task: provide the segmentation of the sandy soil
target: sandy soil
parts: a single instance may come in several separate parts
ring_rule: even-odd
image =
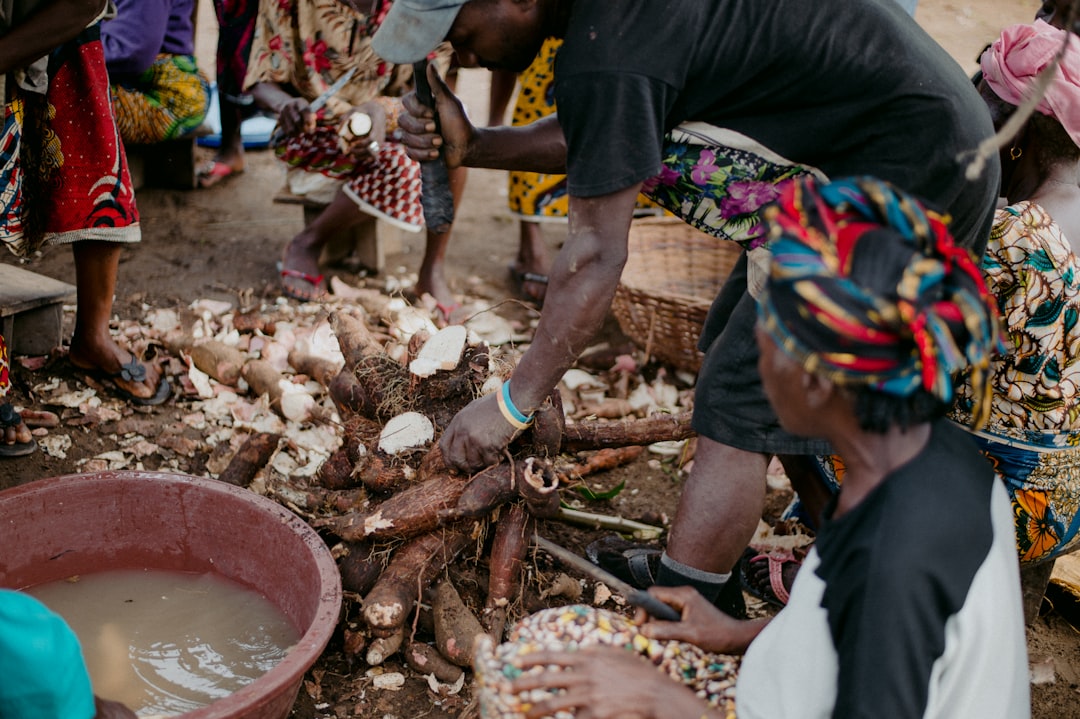
[[[266,152],[250,152],[246,172],[211,191],[176,192],[148,189],[138,194],[145,238],[140,246],[124,250],[115,310],[119,318],[138,319],[149,308],[182,308],[199,298],[221,299],[242,306],[276,297],[278,287],[274,263],[285,244],[302,226],[299,208],[268,202],[283,181],[279,166]],[[503,173],[473,170],[470,174],[449,257],[452,288],[462,296],[496,302],[513,298],[505,271],[516,250],[517,228],[506,209]],[[403,692],[374,691],[360,668],[348,666],[335,639],[309,679],[323,691],[317,700],[302,690],[294,712],[294,717],[457,717],[468,703],[468,690],[456,697],[435,698],[422,679],[411,673]],[[1037,3],[1014,0],[951,1],[921,0],[917,18],[969,72],[974,70],[976,53],[1006,24],[1030,20]],[[1076,631],[1049,607],[1027,632],[1032,663],[1053,662],[1055,681],[1032,686],[1034,716],[1042,719],[1080,717],[1080,644]],[[652,458],[596,478],[601,489],[625,481],[627,488],[615,499],[589,508],[632,518],[672,514],[680,475]],[[72,447],[63,459],[41,452],[25,459],[0,461],[0,489],[75,471],[79,461],[112,448],[108,433],[71,422],[54,431],[72,437]],[[407,235],[389,259],[386,276],[405,277],[416,270],[423,249],[421,237]],[[33,405],[29,389],[53,376],[72,379],[70,368],[60,359],[34,372],[20,367],[16,373],[16,396]],[[481,71],[464,71],[459,85],[474,117],[486,117],[487,74]],[[69,252],[55,248],[29,264],[31,270],[73,283],[75,279]],[[197,52],[202,66],[213,69],[214,20],[207,0],[202,1]],[[176,425],[186,410],[182,402],[172,402],[162,407],[138,412],[138,419],[163,428]],[[599,534],[554,524],[543,530],[577,550]],[[180,463],[185,472],[203,473],[208,452],[198,451]],[[530,311],[512,300],[500,305],[499,313],[526,322]],[[610,339],[621,339],[613,321],[604,331]],[[547,567],[541,567],[529,591],[534,594]],[[559,229],[547,229],[552,247],[558,245]],[[361,282],[359,277],[341,272],[348,281]],[[188,430],[194,442],[201,438]]]

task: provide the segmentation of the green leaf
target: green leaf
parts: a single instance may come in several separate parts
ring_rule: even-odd
[[[625,487],[625,480],[609,491],[597,493],[584,484],[570,488],[588,501],[600,501],[609,500],[619,495]]]

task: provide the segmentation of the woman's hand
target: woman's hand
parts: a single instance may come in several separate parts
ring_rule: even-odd
[[[285,134],[289,136],[313,132],[316,128],[316,115],[311,111],[309,102],[301,97],[291,97],[277,105],[276,110],[278,117],[278,125]]]
[[[382,105],[373,101],[368,101],[356,106],[343,118],[338,130],[339,137],[343,140],[343,149],[359,162],[374,159],[386,139],[386,112]],[[367,115],[371,121],[370,131],[359,136],[348,128],[352,116],[358,112]]]
[[[553,715],[559,711],[571,711],[577,719],[660,719],[664,717],[698,717],[708,712],[708,706],[687,688],[666,676],[640,656],[624,648],[599,646],[572,652],[542,651],[520,656],[516,663],[523,670],[554,665],[563,670],[523,674],[511,683],[511,691],[516,694],[539,689],[560,689],[564,691],[532,705],[525,716],[532,719]]]
[[[461,473],[470,474],[498,463],[502,457],[503,452],[513,437],[516,430],[500,412],[495,394],[491,393],[473,401],[457,414],[443,433],[440,442],[440,447],[447,466]]]
[[[703,597],[696,589],[687,586],[679,587],[652,586],[648,589],[649,593],[679,611],[682,618],[677,622],[662,621],[651,617],[642,609],[638,609],[635,616],[635,623],[639,624],[643,635],[652,639],[680,641],[692,644],[708,652],[728,654],[742,654],[752,640],[764,627],[768,620],[738,620],[724,613]]]
[[[414,91],[403,98],[404,110],[398,118],[401,140],[411,158],[420,161],[430,161],[439,157],[440,147],[445,161],[449,169],[464,165],[472,141],[477,131],[469,121],[461,101],[454,95],[438,73],[434,65],[428,65],[428,77],[439,118],[440,134],[436,134],[436,127],[432,110],[421,103]]]

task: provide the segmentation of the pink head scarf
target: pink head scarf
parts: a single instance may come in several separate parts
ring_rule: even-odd
[[[1035,83],[1036,76],[1050,63],[1065,39],[1066,31],[1056,28],[1041,20],[1036,20],[1030,24],[1017,24],[1004,29],[999,37],[981,57],[981,67],[984,79],[997,96],[1006,102],[1018,106],[1028,97]],[[1036,109],[1040,112],[1059,121],[1076,144],[1080,147],[1080,37],[1072,35],[1057,71]]]

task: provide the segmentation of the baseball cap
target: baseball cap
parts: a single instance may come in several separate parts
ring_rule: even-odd
[[[445,39],[460,9],[468,0],[394,0],[383,22],[372,39],[372,48],[377,55],[388,62],[396,64],[409,64],[422,60]]]

